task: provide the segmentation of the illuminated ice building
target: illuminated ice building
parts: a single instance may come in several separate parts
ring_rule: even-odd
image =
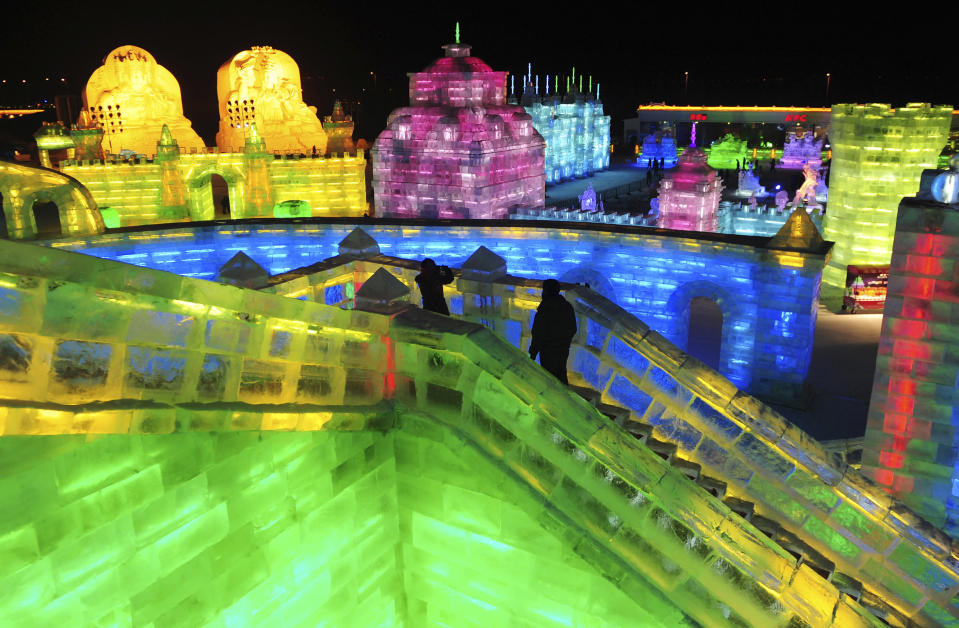
[[[642,148],[642,153],[637,159],[638,164],[645,166],[649,160],[663,160],[663,164],[665,168],[671,168],[677,164],[678,160],[675,140],[671,135],[660,132],[654,132],[649,134],[644,138]]]
[[[446,54],[421,72],[410,74],[410,106],[395,110],[390,114],[387,127],[377,138],[372,149],[374,201],[376,216],[443,218],[507,218],[510,206],[543,207],[545,193],[544,140],[535,129],[531,118],[520,105],[506,105],[506,73],[494,71],[480,59],[470,56],[470,46],[456,43],[443,46]]]
[[[718,230],[717,211],[723,188],[722,180],[716,176],[716,171],[708,166],[706,152],[692,145],[685,150],[679,159],[676,168],[666,174],[659,185],[660,227],[671,229],[714,232]]]
[[[877,363],[871,399],[863,455],[863,467],[867,474],[930,521],[959,537],[959,399],[955,394],[959,373],[959,358],[955,352],[959,321],[956,296],[959,285],[956,270],[959,259],[959,158],[953,157],[952,172],[930,170],[922,174],[918,195],[903,199],[899,205]]]
[[[562,180],[588,176],[609,167],[610,117],[603,114],[603,103],[589,93],[585,94],[575,87],[562,96],[555,94],[538,97],[528,84],[521,103],[532,118],[534,126],[546,142],[545,163],[546,183],[556,183]]]
[[[730,133],[728,133],[719,140],[712,142],[710,147],[708,159],[708,164],[713,167],[719,169],[733,169],[737,167],[737,163],[741,167],[745,164],[747,152],[747,144],[746,140],[740,140]]]
[[[800,137],[796,132],[790,132],[786,141],[781,162],[781,167],[791,169],[802,170],[805,164],[817,169],[822,166],[822,153],[823,139],[816,139],[814,132],[808,131]]]
[[[824,282],[836,294],[845,286],[847,265],[889,265],[898,206],[902,198],[916,193],[922,171],[936,166],[939,154],[946,142],[952,116],[952,107],[912,103],[895,110],[884,104],[851,105],[843,104],[833,106],[829,136],[833,153],[830,177],[829,208],[824,221],[824,238],[837,243],[824,275]]]

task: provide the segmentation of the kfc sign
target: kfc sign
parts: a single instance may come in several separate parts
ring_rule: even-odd
[[[693,113],[694,114],[690,114],[690,121],[706,121],[707,119],[707,115],[703,114],[699,114]]]
[[[785,122],[807,122],[807,114],[789,114],[785,116]]]

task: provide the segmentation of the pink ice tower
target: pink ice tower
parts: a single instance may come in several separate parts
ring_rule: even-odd
[[[721,180],[715,176],[717,171],[707,166],[707,153],[692,145],[679,157],[677,167],[666,174],[659,187],[659,199],[660,213],[659,226],[670,229],[714,232],[718,230],[717,210],[723,186]]]
[[[470,46],[457,43],[443,46],[446,54],[421,72],[410,74],[410,106],[397,109],[390,114],[387,127],[377,138],[372,149],[374,202],[376,215],[385,217],[466,218],[491,219],[507,217],[510,206],[543,207],[545,198],[544,141],[533,127],[532,120],[522,106],[506,104],[506,72],[495,72],[483,61],[470,55]]]

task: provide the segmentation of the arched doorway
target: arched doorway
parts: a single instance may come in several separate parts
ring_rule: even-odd
[[[214,215],[217,219],[225,219],[231,216],[231,207],[229,195],[229,187],[224,177],[214,172],[210,177],[210,188],[212,195],[212,199]]]
[[[698,359],[717,371],[720,369],[720,358],[722,346],[723,324],[723,314],[721,308],[713,299],[706,297],[695,297],[690,300],[689,309],[688,338],[687,353]]]
[[[49,236],[62,234],[62,228],[59,210],[55,202],[37,200],[34,203],[32,209],[37,230],[36,233],[37,237]]]

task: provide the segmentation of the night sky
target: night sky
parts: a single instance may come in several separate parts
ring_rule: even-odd
[[[357,124],[356,136],[372,139],[384,125],[388,110],[407,103],[407,72],[419,71],[442,53],[440,46],[452,40],[455,21],[461,22],[462,40],[494,68],[522,76],[531,60],[535,73],[569,73],[571,66],[602,84],[602,101],[614,120],[613,137],[620,133],[622,119],[634,116],[635,106],[657,100],[672,104],[733,105],[826,105],[826,72],[831,73],[829,102],[891,102],[894,106],[918,100],[959,105],[959,87],[946,30],[934,32],[935,18],[917,4],[912,19],[900,12],[883,17],[879,3],[859,17],[841,15],[830,3],[580,3],[590,14],[558,8],[558,3],[536,3],[552,11],[510,8],[506,3],[444,3],[406,11],[401,3],[380,4],[279,1],[167,3],[129,2],[5,4],[0,26],[0,80],[0,105],[18,105],[57,95],[45,78],[66,78],[65,91],[79,95],[88,77],[112,48],[131,43],[149,50],[180,81],[185,113],[209,145],[218,125],[215,80],[216,69],[235,53],[254,45],[269,45],[287,52],[299,63],[306,103],[317,107],[320,115],[328,114],[336,97],[346,100]],[[690,72],[688,92],[684,94],[683,74]]]

